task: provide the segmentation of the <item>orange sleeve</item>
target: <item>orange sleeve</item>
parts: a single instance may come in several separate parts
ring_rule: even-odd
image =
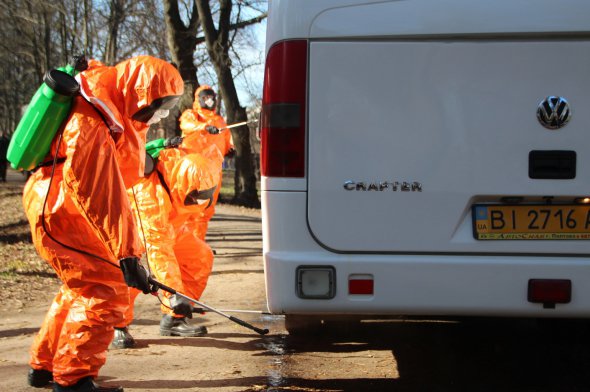
[[[83,104],[71,111],[74,113],[64,129],[64,140],[66,144],[66,160],[63,168],[65,189],[71,194],[76,207],[84,218],[88,221],[97,236],[115,260],[131,256],[141,256],[141,247],[125,185],[118,165],[115,144],[107,128],[88,105]]]
[[[224,147],[223,156],[227,155],[230,150],[235,149],[232,136],[231,129],[227,129],[221,132],[221,133],[224,143]]]
[[[209,135],[207,136],[211,143],[214,143],[218,147],[220,151],[223,156],[227,155],[230,149],[234,148],[233,141],[231,133],[231,129],[223,129],[227,127],[226,122],[221,115],[216,114],[212,122],[217,128],[221,130],[218,135]]]
[[[207,124],[207,123],[199,121],[193,110],[187,108],[182,114],[179,120],[180,122],[180,126],[183,136],[199,131],[203,130]]]
[[[212,122],[219,130],[223,129],[228,126],[227,125],[226,121],[223,118],[223,117],[218,114],[215,114],[215,115]]]

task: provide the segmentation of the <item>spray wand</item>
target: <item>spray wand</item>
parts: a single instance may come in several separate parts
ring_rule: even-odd
[[[249,121],[245,121],[228,125],[225,127],[219,129],[220,131],[226,129],[230,129],[241,126],[258,122],[258,120],[251,120]]]
[[[203,308],[218,314],[242,326],[252,330],[256,332],[261,335],[265,335],[269,333],[269,329],[262,329],[254,326],[244,321],[207,305],[198,301],[179,292],[172,288],[161,283],[157,281],[151,277],[148,278],[149,283],[171,294],[174,294],[197,304]]]

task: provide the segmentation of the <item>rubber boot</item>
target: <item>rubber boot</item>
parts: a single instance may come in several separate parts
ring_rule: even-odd
[[[36,388],[41,388],[46,386],[50,384],[53,380],[53,376],[52,372],[42,369],[39,370],[31,368],[29,371],[27,380],[29,385]]]
[[[54,383],[53,391],[56,392],[123,392],[124,390],[121,386],[111,387],[102,387],[96,384],[91,376],[80,379],[76,384],[67,387]]]
[[[122,349],[131,348],[135,347],[135,340],[129,332],[128,327],[122,328],[115,328],[113,340],[108,348],[115,349]]]
[[[207,329],[203,326],[191,326],[187,321],[186,317],[179,318],[175,318],[169,315],[164,315],[160,323],[160,335],[165,336],[198,337],[207,334]]]

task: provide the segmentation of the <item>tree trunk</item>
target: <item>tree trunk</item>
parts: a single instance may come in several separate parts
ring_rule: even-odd
[[[236,171],[234,186],[235,190],[234,202],[238,204],[254,207],[259,206],[254,163],[250,141],[250,131],[248,125],[244,125],[239,127],[231,129],[233,140],[236,147],[235,163]],[[228,124],[239,123],[247,120],[247,116],[246,109],[240,105],[239,100],[230,68],[218,69],[216,65],[216,70],[219,80],[220,89],[224,98],[224,102],[226,111]]]
[[[52,68],[51,59],[52,47],[51,32],[52,34],[51,27],[51,17],[50,12],[47,8],[43,7],[43,12],[42,16],[44,33],[43,31],[44,49],[45,54],[46,52],[45,61],[45,70],[48,70]]]
[[[59,16],[59,27],[61,52],[60,55],[60,65],[66,64],[70,60],[68,44],[68,33],[67,28],[66,17],[65,12],[60,11]]]
[[[28,12],[28,17],[36,22],[34,24],[29,22],[22,25],[24,32],[30,39],[31,51],[30,55],[32,58],[37,78],[38,84],[42,83],[44,74],[47,69],[45,67],[47,53],[42,53],[42,48],[38,41],[40,36],[41,36],[38,31],[40,25],[42,25],[42,21],[38,18],[37,13],[31,2],[26,2],[26,9]],[[20,26],[16,28],[20,30]]]
[[[125,11],[124,4],[125,0],[110,0],[110,13],[108,21],[108,33],[105,51],[105,63],[108,65],[114,65],[117,60],[117,54],[118,50],[117,41],[118,40],[119,28],[125,19]]]
[[[83,51],[87,56],[91,56],[90,32],[90,28],[89,7],[88,0],[83,0],[83,33],[84,37],[83,44]]]
[[[199,15],[197,11],[196,5],[193,1],[192,13],[188,25],[185,25],[180,16],[178,4],[178,0],[164,0],[164,12],[167,29],[167,34],[168,44],[171,54],[172,60],[177,66],[184,82],[184,93],[178,106],[172,110],[168,118],[162,120],[162,125],[166,131],[168,136],[180,135],[181,134],[178,122],[179,117],[184,110],[192,107],[195,91],[199,85],[197,77],[197,68],[194,62],[194,54],[197,43],[196,38],[199,27]]]
[[[219,30],[215,28],[211,11],[208,0],[196,0],[202,27],[205,37],[208,52],[218,78],[219,88],[224,101],[228,125],[247,120],[246,110],[240,104],[231,69],[231,61],[229,57],[229,41],[230,21],[232,6],[232,0],[220,0],[219,20],[218,24]],[[244,126],[231,129],[236,150],[235,163],[236,170],[234,203],[254,207],[260,205],[257,192],[255,171],[250,142],[249,128]]]

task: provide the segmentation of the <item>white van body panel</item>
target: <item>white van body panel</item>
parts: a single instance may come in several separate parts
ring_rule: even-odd
[[[499,196],[520,195],[571,196],[590,188],[590,176],[579,176],[571,181],[529,179],[528,160],[530,150],[569,150],[589,145],[590,117],[583,115],[584,108],[590,107],[590,41],[578,42],[557,41],[539,42],[527,40],[523,42],[499,41],[357,42],[311,42],[309,51],[308,212],[309,226],[315,237],[325,246],[338,251],[590,253],[590,242],[583,241],[478,241],[473,238],[471,208],[475,202],[497,202]],[[554,132],[542,127],[536,117],[536,107],[547,95],[563,95],[571,102],[573,117],[568,126]],[[342,186],[348,180],[367,183],[420,182],[422,192],[382,191],[346,191]],[[578,166],[590,168],[590,157],[579,153]]]
[[[471,315],[553,317],[590,317],[590,241],[483,241],[474,239],[471,206],[475,203],[499,203],[502,197],[521,196],[528,202],[538,202],[550,195],[557,204],[590,194],[590,166],[590,120],[586,108],[590,107],[590,2],[579,0],[552,1],[502,0],[496,1],[436,0],[361,1],[357,0],[270,0],[267,28],[267,51],[278,42],[294,39],[308,40],[305,178],[262,177],[263,254],[268,304],[270,311],[283,314],[422,315]],[[535,180],[528,177],[528,153],[533,150],[576,150],[578,176],[569,180]],[[331,299],[303,299],[297,296],[295,270],[301,266],[332,266],[336,274],[336,296]],[[572,283],[571,301],[551,308],[527,300],[527,284],[530,279],[567,279]],[[570,102],[573,116],[567,127],[554,131],[543,128],[536,118],[537,104],[548,95],[564,96]],[[345,181],[398,181],[419,182],[423,190],[414,192],[345,191]],[[372,276],[374,280],[374,295],[349,295],[347,282],[352,275]]]
[[[508,33],[514,34],[523,33],[557,33],[587,31],[588,25],[587,17],[590,12],[590,4],[575,0],[556,1],[546,0],[539,1],[523,0],[478,1],[468,0],[399,0],[379,2],[370,1],[330,8],[320,13],[314,18],[310,29],[309,38],[418,36],[429,35],[474,35]]]
[[[298,38],[320,39],[327,38],[334,39],[346,37],[405,37],[412,36],[462,34],[472,35],[509,33],[514,34],[532,33],[553,34],[588,32],[588,15],[590,15],[590,3],[580,0],[503,0],[397,0],[389,1],[359,0],[270,0],[269,5],[269,13],[266,44],[268,48],[279,40]]]

